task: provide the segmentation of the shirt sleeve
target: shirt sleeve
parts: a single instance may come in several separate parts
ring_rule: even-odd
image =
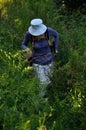
[[[55,49],[57,52],[58,50],[58,48],[59,36],[57,31],[49,27],[48,28],[48,33],[49,37],[52,36],[54,37]]]
[[[22,49],[27,49],[28,47],[28,43],[31,42],[31,37],[29,33],[30,32],[26,32],[25,36],[23,40],[22,44],[21,48],[22,46]]]

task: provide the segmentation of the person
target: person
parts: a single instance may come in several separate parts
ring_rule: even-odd
[[[28,30],[25,35],[24,39],[22,43],[22,50],[23,48],[26,52],[28,56],[28,58],[32,58],[32,64],[37,74],[38,78],[40,82],[40,90],[39,92],[41,97],[43,97],[46,93],[46,88],[50,82],[49,76],[52,72],[52,69],[51,71],[53,64],[53,57],[49,44],[49,39],[52,35],[54,38],[55,55],[56,54],[58,53],[58,43],[59,39],[58,32],[50,27],[47,27],[44,23],[43,25],[43,20],[39,18],[35,18],[37,19],[32,19],[30,23],[31,24],[28,29]],[[32,46],[32,49],[29,48]]]

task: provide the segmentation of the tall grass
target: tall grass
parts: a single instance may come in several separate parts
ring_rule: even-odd
[[[27,0],[5,0],[0,2],[0,19],[1,17],[0,24],[0,129],[3,130],[86,130],[85,123],[85,118],[86,120],[85,113],[86,115],[85,108],[86,82],[86,41],[85,16],[80,13],[79,11],[71,15],[72,16],[61,15],[53,2],[48,0],[41,1],[31,0],[33,1]],[[39,96],[39,82],[34,72],[33,67],[29,67],[26,63],[24,57],[25,53],[21,49],[21,45],[24,35],[28,28],[30,20],[37,17],[43,18],[45,24],[52,27],[58,31],[60,40],[59,41],[59,52],[58,57],[55,57],[55,66],[54,70],[53,77],[50,77],[51,81],[50,87],[47,91],[48,99],[41,99]]]

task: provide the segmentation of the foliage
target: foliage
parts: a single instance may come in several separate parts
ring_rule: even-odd
[[[60,0],[56,1],[58,0],[53,0],[56,4],[57,8],[59,8],[60,10],[60,8],[64,10],[64,12],[67,11],[69,13],[73,13],[73,12],[78,10],[79,8],[84,14],[86,12],[85,9],[86,5],[86,1],[84,0],[73,0],[75,1],[71,0]],[[83,8],[83,9],[82,10],[82,8]],[[61,9],[61,11],[62,11],[62,10]]]
[[[81,14],[80,10],[77,10],[77,12],[68,15],[67,11],[63,7],[59,9],[56,8],[55,2],[48,0],[41,1],[31,0],[33,1],[27,0],[1,0],[0,3],[0,66],[0,124],[0,130],[86,130],[85,120],[86,121],[86,106],[85,102],[86,88],[86,28],[85,30],[86,24],[86,18],[84,14]],[[39,95],[39,81],[35,75],[33,67],[28,67],[25,58],[25,52],[21,50],[21,44],[25,33],[29,25],[30,20],[35,17],[39,17],[42,18],[45,24],[54,28],[58,31],[59,35],[59,52],[58,57],[55,57],[55,61],[53,71],[53,76],[49,78],[52,80],[50,86],[47,90],[47,94],[48,98],[42,99]]]

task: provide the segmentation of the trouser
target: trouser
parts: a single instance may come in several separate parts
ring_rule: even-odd
[[[52,69],[53,63],[49,63],[51,64],[45,65],[33,64],[34,68],[36,72],[40,83],[39,88],[39,92],[40,96],[42,96],[43,97],[46,93],[46,88],[50,82],[50,77],[52,74]]]

